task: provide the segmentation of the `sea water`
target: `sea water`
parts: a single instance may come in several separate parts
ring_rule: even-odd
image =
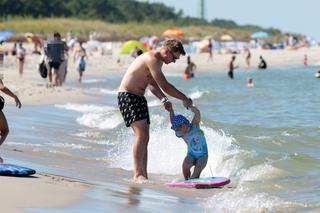
[[[320,132],[320,91],[320,81],[313,76],[315,68],[294,67],[290,68],[277,68],[261,71],[255,69],[243,70],[236,70],[234,80],[228,79],[226,72],[214,72],[196,73],[196,77],[186,82],[180,73],[165,72],[167,80],[190,97],[201,112],[201,125],[207,140],[209,156],[208,163],[201,176],[225,176],[231,179],[230,187],[217,190],[205,199],[198,198],[195,191],[189,190],[189,194],[195,193],[193,202],[177,202],[181,209],[198,210],[205,212],[316,212],[320,211]],[[69,83],[69,86],[85,88],[87,94],[96,97],[95,101],[84,103],[71,103],[43,106],[26,106],[20,111],[12,106],[7,106],[5,112],[12,128],[8,139],[4,145],[5,149],[19,151],[15,156],[23,160],[23,153],[36,153],[35,157],[26,157],[38,165],[45,165],[45,171],[76,177],[99,184],[110,190],[113,182],[130,181],[133,167],[132,149],[134,137],[131,128],[126,128],[117,106],[117,90],[123,74],[113,73],[102,77],[92,77],[85,79],[81,85]],[[174,132],[170,129],[169,116],[160,103],[151,93],[146,92],[151,118],[148,167],[151,181],[162,184],[169,181],[182,179],[181,166],[187,150],[183,141],[175,136]],[[176,113],[184,114],[192,120],[193,113],[183,108],[181,101],[170,98]],[[253,77],[254,87],[249,89],[245,83],[249,77]],[[167,212],[170,206],[158,203],[160,211]],[[98,203],[97,198],[100,191],[90,197]],[[165,204],[168,198],[157,196]],[[145,203],[148,199],[151,206],[153,200],[144,198]],[[170,204],[176,201],[170,196]],[[122,191],[118,184],[118,190]]]

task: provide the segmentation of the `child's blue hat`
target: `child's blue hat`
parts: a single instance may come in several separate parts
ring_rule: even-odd
[[[172,129],[176,131],[180,125],[185,124],[190,127],[191,125],[188,119],[184,116],[179,114],[179,115],[174,116],[174,117],[171,122],[172,125],[171,128]]]

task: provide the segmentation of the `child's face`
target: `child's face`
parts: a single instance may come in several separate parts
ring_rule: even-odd
[[[182,124],[178,127],[177,131],[184,132],[182,133],[187,133],[189,130],[189,126],[185,125],[187,124]]]

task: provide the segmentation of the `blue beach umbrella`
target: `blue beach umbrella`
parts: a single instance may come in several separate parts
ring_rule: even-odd
[[[270,35],[266,32],[260,31],[258,32],[256,32],[252,34],[251,35],[250,37],[254,39],[263,38],[268,38],[269,36]]]
[[[11,30],[6,30],[4,31],[0,31],[0,42],[1,42],[5,41],[13,35],[15,34],[15,31]]]
[[[138,40],[141,42],[149,41],[150,39],[150,37],[149,36],[146,36],[142,37]]]

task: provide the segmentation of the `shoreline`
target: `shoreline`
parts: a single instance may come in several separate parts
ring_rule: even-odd
[[[92,186],[86,183],[82,183],[69,177],[65,177],[42,173],[38,173],[28,177],[20,177],[0,176],[0,187],[4,193],[0,193],[0,200],[2,200],[2,211],[13,213],[30,212],[25,209],[49,208],[64,208],[78,203],[85,199],[85,194]]]

